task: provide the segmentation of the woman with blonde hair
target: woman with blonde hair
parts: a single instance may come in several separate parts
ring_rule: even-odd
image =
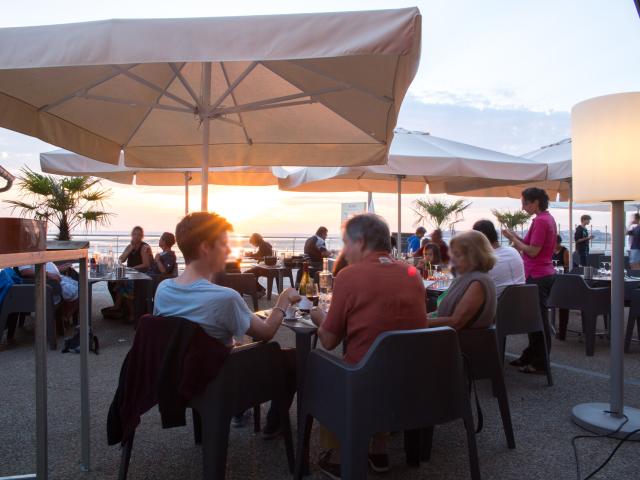
[[[451,264],[457,275],[450,285],[449,289],[438,298],[438,308],[436,312],[429,314],[429,327],[449,326],[459,331],[466,328],[486,328],[493,324],[496,311],[497,300],[494,282],[488,273],[493,267],[496,261],[493,249],[486,236],[477,231],[472,230],[455,236],[450,242]]]

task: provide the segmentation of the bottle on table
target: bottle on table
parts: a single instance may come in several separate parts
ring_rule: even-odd
[[[329,259],[325,257],[323,260],[323,270],[319,274],[319,288],[321,294],[326,294],[331,292],[332,285],[332,281],[333,277],[328,267],[328,261]]]
[[[309,262],[305,261],[302,266],[303,270],[299,286],[299,293],[301,297],[301,301],[299,302],[298,306],[301,311],[309,312],[313,304],[314,289],[317,289],[309,273]]]

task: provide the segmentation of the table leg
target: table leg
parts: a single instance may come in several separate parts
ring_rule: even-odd
[[[299,431],[303,423],[302,414],[303,397],[305,378],[306,366],[309,354],[311,350],[312,333],[308,332],[296,332],[296,354],[297,398],[297,418],[298,438],[300,442],[305,437],[304,432]],[[302,470],[304,475],[308,475],[309,471],[309,446],[305,444],[305,451]]]
[[[268,271],[267,271],[266,275],[267,279],[267,300],[271,300],[272,293],[273,281],[274,278],[272,272]]]
[[[90,467],[90,420],[89,397],[89,382],[88,359],[91,337],[90,339],[89,330],[91,288],[88,283],[87,266],[87,259],[80,259],[79,290],[80,308],[79,312],[80,316],[79,320],[80,326],[80,383],[81,405],[81,457],[80,468],[84,471],[89,471]]]
[[[278,293],[281,294],[283,290],[283,272],[282,270],[278,270],[278,283],[277,287],[278,289]]]
[[[35,308],[36,312],[35,335],[36,405],[36,434],[37,478],[45,480],[48,478],[48,436],[47,413],[47,332],[46,272],[44,264],[36,264],[35,269]]]

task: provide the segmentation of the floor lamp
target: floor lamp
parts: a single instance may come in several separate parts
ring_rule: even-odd
[[[640,409],[624,406],[624,352],[623,348],[624,334],[624,271],[625,215],[624,200],[635,199],[639,194],[638,180],[640,172],[640,92],[616,94],[593,98],[578,104],[572,109],[572,159],[573,197],[576,202],[598,201],[612,203],[612,225],[610,355],[610,403],[587,403],[574,406],[571,417],[575,423],[590,431],[602,434],[618,430],[615,436],[620,438],[635,430],[640,429]],[[633,439],[640,439],[640,433],[633,434]]]

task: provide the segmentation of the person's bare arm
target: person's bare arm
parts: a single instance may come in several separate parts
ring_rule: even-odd
[[[512,241],[514,248],[528,255],[529,257],[534,258],[541,252],[542,246],[532,245],[528,245],[524,243],[522,239],[521,239],[511,232],[512,236],[507,237]]]
[[[35,269],[24,269],[20,271],[20,276],[26,278],[34,278],[35,276]],[[56,281],[60,281],[61,279],[60,275],[50,272],[46,272],[46,277],[48,278]]]
[[[159,271],[164,274],[165,273],[167,273],[167,270],[165,266],[161,260],[161,255],[157,253],[154,260],[157,266]]]
[[[310,312],[310,316],[313,322],[318,328],[317,334],[320,341],[324,348],[328,350],[332,350],[336,348],[340,343],[342,339],[338,336],[322,328],[322,324],[326,317],[325,313],[318,307],[314,307]]]
[[[475,281],[471,283],[455,308],[453,314],[448,317],[441,317],[429,318],[429,327],[434,327],[449,326],[459,331],[465,327],[473,318],[478,312],[482,306],[485,300],[485,293],[482,286],[479,282]]]
[[[125,249],[121,255],[120,254],[119,261],[120,263],[124,263],[127,259],[133,248],[132,244],[129,244]]]
[[[284,315],[280,309],[285,310],[292,304],[299,301],[300,297],[295,289],[289,288],[279,295],[276,305],[279,308],[274,308],[269,316],[264,320],[256,315],[252,315],[249,328],[245,334],[257,340],[268,341],[272,339],[282,322]]]
[[[136,270],[141,271],[145,271],[150,269],[153,259],[152,252],[150,247],[145,245],[141,247],[141,255],[142,263],[138,265],[131,267]]]

